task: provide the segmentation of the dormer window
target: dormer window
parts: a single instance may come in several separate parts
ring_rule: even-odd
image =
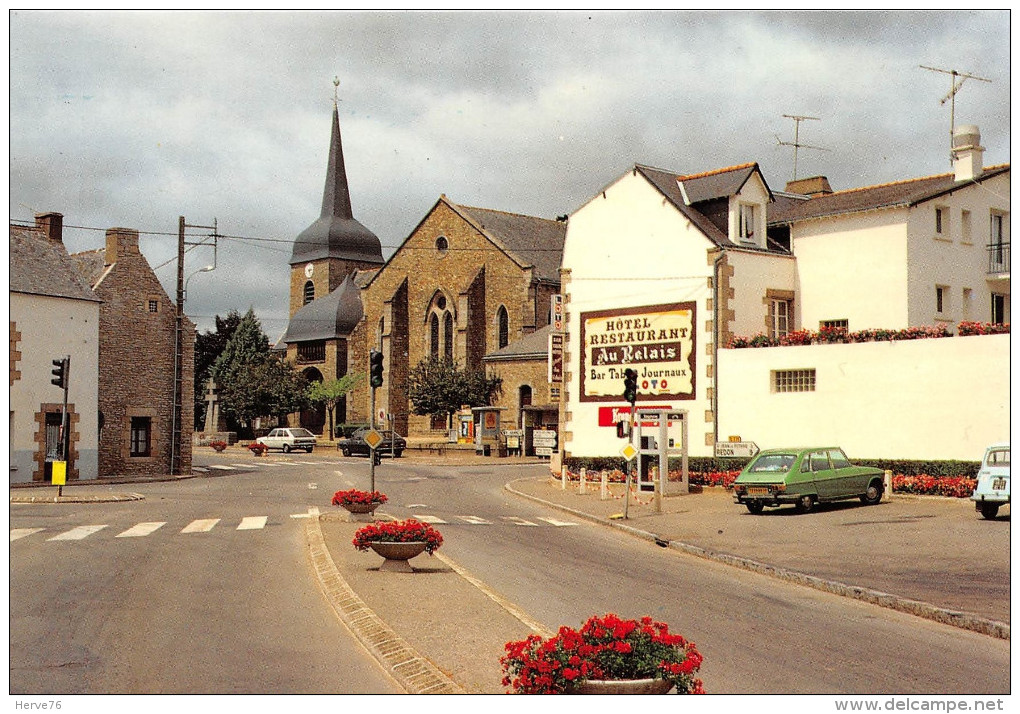
[[[755,207],[753,204],[739,204],[739,220],[738,233],[740,241],[744,243],[754,244],[758,242],[755,237],[756,230]]]

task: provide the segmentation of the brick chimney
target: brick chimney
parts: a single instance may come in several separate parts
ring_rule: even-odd
[[[45,236],[50,240],[62,244],[62,227],[63,215],[58,212],[48,212],[35,215],[35,219],[36,227],[44,232]]]
[[[955,128],[952,142],[953,148],[952,155],[955,178],[956,182],[971,180],[983,174],[983,155],[984,147],[980,146],[980,133],[977,125],[960,125]]]
[[[106,238],[105,261],[108,265],[116,262],[121,258],[131,255],[139,255],[139,231],[134,229],[114,227],[106,230]]]
[[[787,182],[785,189],[786,192],[814,197],[819,195],[830,194],[833,192],[826,177],[822,176],[816,176],[807,178],[795,180]]]

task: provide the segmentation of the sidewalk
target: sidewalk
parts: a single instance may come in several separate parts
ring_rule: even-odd
[[[623,499],[600,500],[598,486],[580,495],[576,484],[565,490],[551,478],[531,478],[507,484],[508,491],[680,551],[1001,638],[1009,639],[1009,597],[1008,522],[981,522],[969,501],[900,497],[877,506],[839,505],[825,507],[805,517],[779,512],[754,517],[733,503],[729,493],[720,489],[663,499],[662,513],[656,513],[649,494],[641,494],[629,505],[627,521],[614,517],[623,514]],[[380,556],[356,551],[350,543],[360,523],[347,522],[346,514],[331,512],[309,520],[306,528],[312,561],[327,598],[343,622],[411,693],[503,693],[499,661],[505,643],[537,632],[547,637],[558,623],[537,623],[438,552],[412,560],[416,575],[379,577]],[[989,597],[984,584],[970,589],[959,583],[971,552],[982,547],[980,542],[961,548],[965,553],[943,559],[944,541],[957,542],[960,530],[978,532],[990,526],[1005,536],[1004,563],[994,556],[981,567],[1004,568],[1005,598]],[[876,529],[887,542],[880,556],[872,546]],[[906,588],[910,591],[881,590],[887,584]],[[965,612],[957,603],[969,603],[976,612]]]

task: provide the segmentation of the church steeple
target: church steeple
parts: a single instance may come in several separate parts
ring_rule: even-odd
[[[299,235],[295,242],[290,263],[294,266],[316,260],[332,258],[358,263],[351,268],[382,265],[381,244],[377,236],[353,217],[350,195],[343,157],[337,102],[335,97],[332,118],[332,129],[327,170],[320,217]]]

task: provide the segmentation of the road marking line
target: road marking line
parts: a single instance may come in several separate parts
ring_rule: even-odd
[[[80,526],[48,539],[48,541],[79,540],[83,539],[107,527],[106,525],[91,525],[87,526]]]
[[[129,537],[143,537],[149,535],[163,526],[167,522],[143,522],[137,524],[131,528],[117,535],[116,538]]]
[[[307,465],[320,465],[320,462],[314,462],[302,461],[300,462],[295,462],[296,464]]]
[[[417,520],[424,523],[435,524],[445,524],[448,522],[444,520],[435,516],[415,514],[413,517]]]
[[[538,524],[524,519],[519,517],[513,516],[507,517],[505,515],[502,519],[510,522],[516,525],[523,526],[538,526]]]
[[[261,465],[257,464],[252,464],[236,463],[230,465],[241,468],[257,468]]]
[[[491,522],[476,516],[467,516],[461,515],[457,517],[470,524],[475,525],[491,525]]]
[[[44,528],[21,528],[19,529],[11,529],[10,534],[10,541],[12,542],[16,540],[36,533],[44,530]]]
[[[311,490],[317,490],[318,486],[316,485],[318,484],[313,482],[308,484],[308,489]]]
[[[265,527],[267,520],[267,516],[263,516],[259,517],[244,517],[236,530],[252,530],[261,529]]]
[[[210,465],[209,468],[213,469],[230,471],[232,470],[236,470],[234,466],[220,465]]]
[[[574,522],[561,521],[554,518],[539,517],[539,519],[557,527],[574,526],[579,525]]]
[[[202,473],[207,473],[208,469],[203,467],[193,466],[192,468],[194,472],[195,471]]]
[[[198,519],[193,521],[184,528],[180,533],[185,533],[208,532],[221,520],[217,518],[215,519]]]

